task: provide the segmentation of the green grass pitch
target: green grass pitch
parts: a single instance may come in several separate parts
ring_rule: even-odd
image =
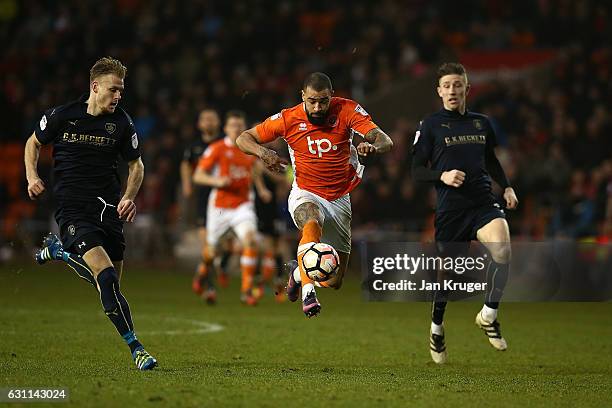
[[[318,291],[323,308],[320,318],[305,319],[298,304],[275,304],[270,296],[254,309],[239,305],[236,279],[230,288],[220,292],[219,305],[208,307],[190,292],[190,275],[161,270],[127,268],[121,285],[130,304],[139,338],[160,363],[153,372],[137,372],[126,347],[102,311],[95,291],[61,263],[40,267],[30,263],[0,267],[0,387],[67,387],[70,392],[70,406],[130,407],[147,406],[189,407],[212,406],[323,407],[346,406],[495,406],[611,406],[612,402],[612,303],[581,303],[505,304],[499,316],[510,349],[497,353],[472,321],[480,303],[450,303],[446,323],[449,364],[437,367],[430,359],[428,349],[429,305],[424,303],[363,303],[358,282],[350,279],[340,291],[322,290]]]

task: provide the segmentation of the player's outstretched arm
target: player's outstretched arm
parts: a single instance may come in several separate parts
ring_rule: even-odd
[[[128,163],[128,176],[126,190],[117,207],[119,218],[124,220],[127,222],[133,222],[136,215],[136,207],[134,200],[141,186],[144,176],[144,165],[140,157],[134,160],[133,160]]]
[[[214,176],[209,173],[203,169],[198,167],[195,171],[193,175],[192,179],[195,184],[208,186],[217,188],[221,188],[225,187],[229,185],[231,181],[229,177],[220,177]]]
[[[236,140],[236,145],[245,153],[259,157],[267,168],[272,171],[279,173],[284,172],[288,163],[286,160],[278,156],[276,152],[263,146],[259,142],[259,136],[256,128],[254,127],[243,132]]]
[[[379,128],[374,128],[367,133],[364,137],[365,141],[359,144],[357,147],[358,154],[362,156],[366,156],[371,153],[384,153],[390,151],[393,146],[393,142],[390,137]]]
[[[28,139],[25,146],[24,155],[24,159],[26,174],[28,185],[27,189],[30,199],[34,200],[45,191],[45,187],[44,183],[40,178],[37,171],[37,165],[42,144],[38,140],[34,132]]]

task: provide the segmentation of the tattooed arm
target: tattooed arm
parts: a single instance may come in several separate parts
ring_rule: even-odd
[[[358,154],[362,156],[366,156],[371,153],[384,153],[389,151],[393,146],[393,142],[390,137],[379,128],[374,128],[367,133],[364,137],[365,141],[360,143],[357,147]]]
[[[243,132],[236,140],[236,145],[245,153],[259,157],[267,168],[272,171],[279,173],[284,172],[287,164],[287,161],[280,157],[278,155],[275,151],[267,148],[259,143],[259,137],[255,127],[254,127]]]

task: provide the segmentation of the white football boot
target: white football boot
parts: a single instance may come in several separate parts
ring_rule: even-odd
[[[441,336],[430,331],[430,352],[432,360],[437,364],[444,364],[447,360],[447,354],[445,342],[444,331]]]
[[[476,316],[475,320],[475,324],[484,331],[487,336],[490,343],[496,350],[501,351],[505,351],[507,348],[507,344],[506,340],[502,337],[500,329],[500,324],[497,319],[490,323],[484,320],[479,312]]]

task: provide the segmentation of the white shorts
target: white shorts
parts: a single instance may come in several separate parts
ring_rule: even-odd
[[[323,231],[322,235],[321,242],[332,245],[338,252],[351,253],[351,227],[350,227],[352,216],[350,197],[351,195],[347,194],[333,201],[329,201],[317,195],[302,189],[294,185],[290,193],[288,200],[288,208],[294,223],[297,226],[294,215],[296,208],[300,205],[306,202],[311,202],[317,205],[324,217]]]
[[[233,229],[239,240],[243,243],[247,234],[256,231],[257,220],[253,203],[251,202],[246,202],[235,208],[219,208],[209,204],[207,211],[207,220],[206,225],[207,241],[208,245],[216,246],[221,236],[230,229]]]

